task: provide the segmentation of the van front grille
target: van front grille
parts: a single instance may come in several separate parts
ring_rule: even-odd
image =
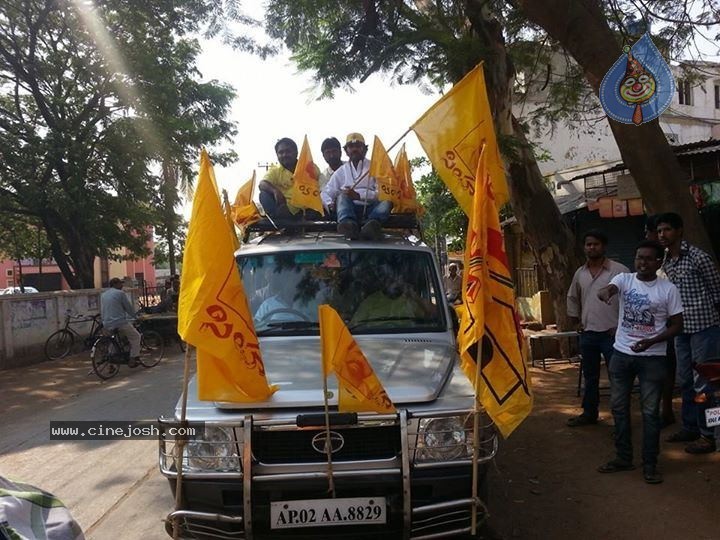
[[[313,440],[316,436],[323,437],[325,433],[324,429],[301,430],[260,430],[253,432],[252,453],[259,462],[267,464],[294,463],[321,463],[327,460],[322,440],[317,439],[313,446]],[[330,431],[336,440],[333,445],[338,445],[336,433],[342,440],[342,447],[331,455],[335,462],[391,459],[397,456],[401,450],[399,426],[382,426],[343,428],[335,428]]]

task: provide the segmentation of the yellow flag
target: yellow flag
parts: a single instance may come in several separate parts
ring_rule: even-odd
[[[405,144],[403,144],[395,159],[394,168],[397,177],[399,181],[400,197],[400,202],[396,213],[417,213],[420,209],[412,180],[411,171],[411,167],[406,153]],[[396,212],[395,207],[392,212]]]
[[[477,389],[479,400],[502,434],[507,438],[532,410],[533,398],[530,386],[530,378],[522,352],[523,339],[515,309],[515,298],[489,174],[485,162],[483,149],[476,174],[476,186],[468,231],[464,261],[463,292],[464,308],[458,337],[461,354],[461,368]],[[481,346],[481,380],[476,381],[477,346]]]
[[[332,372],[337,376],[339,390],[338,407],[340,412],[363,412],[392,413],[396,410],[380,381],[337,312],[330,305],[320,305],[318,311],[322,352],[323,376],[327,378]]]
[[[309,208],[321,213],[323,213],[323,208],[320,196],[319,181],[319,171],[313,161],[308,142],[307,136],[305,136],[293,177],[293,184],[291,192],[291,202],[293,206],[303,209]]]
[[[258,343],[244,290],[236,265],[231,236],[217,233],[227,227],[211,163],[204,148],[201,153],[199,173],[183,260],[183,270],[178,313],[178,332],[183,340],[197,347],[198,398],[204,400],[248,402],[266,400],[277,388],[268,385]]]
[[[400,207],[401,199],[400,194],[399,183],[393,165],[382,143],[376,135],[374,139],[370,166],[368,175],[376,179],[378,184],[378,199],[382,201],[387,200],[393,202],[393,208]]]
[[[485,145],[487,149],[487,169],[491,177],[497,205],[501,206],[509,200],[508,190],[503,163],[498,148],[484,78],[482,64],[479,64],[426,112],[412,127],[431,162],[465,213],[470,215],[474,190],[474,175],[479,156],[479,150]]]
[[[229,202],[227,192],[224,188],[222,191],[223,199],[223,207],[227,223],[231,234],[231,238],[233,245],[234,250],[239,249],[240,245],[235,228],[235,225],[233,219],[233,215],[232,208]]]
[[[252,198],[256,176],[254,170],[251,179],[240,187],[236,195],[234,203],[232,205],[232,217],[234,222],[240,227],[245,227],[259,220],[260,214],[257,207]]]

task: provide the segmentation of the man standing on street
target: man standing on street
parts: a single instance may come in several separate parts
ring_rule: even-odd
[[[130,344],[130,358],[128,364],[129,367],[135,367],[139,363],[141,340],[141,336],[131,323],[135,316],[135,312],[126,294],[122,291],[123,285],[123,281],[118,278],[112,278],[109,283],[109,289],[102,293],[100,300],[101,302],[101,314],[103,327],[109,331],[118,330],[121,335],[127,338]]]
[[[616,458],[599,467],[598,472],[610,473],[634,469],[631,429],[630,401],[634,380],[638,377],[640,388],[640,400],[643,426],[642,447],[643,475],[646,482],[650,484],[662,483],[663,479],[657,468],[661,422],[659,414],[659,405],[667,370],[666,357],[666,340],[680,332],[683,325],[683,308],[677,288],[668,280],[658,279],[657,272],[663,259],[664,249],[654,241],[645,240],[637,247],[635,261],[636,273],[623,273],[614,277],[609,285],[598,292],[598,299],[608,302],[617,294],[620,298],[620,317],[614,345],[613,357],[609,367],[611,390],[611,407],[615,425],[615,435]]]
[[[461,303],[462,289],[462,277],[458,272],[457,264],[451,263],[448,267],[448,274],[444,279],[444,283],[447,301],[452,304]]]
[[[596,424],[598,419],[601,353],[608,367],[613,351],[614,336],[618,318],[618,305],[615,299],[609,304],[598,300],[598,291],[607,286],[613,277],[621,273],[629,272],[628,268],[621,264],[606,258],[607,236],[600,230],[591,230],[586,233],[583,240],[586,263],[575,272],[567,297],[567,312],[569,324],[580,331],[580,350],[582,357],[581,363],[585,384],[582,403],[583,411],[580,415],[569,419],[566,425],[573,427]]]
[[[685,307],[683,332],[675,338],[677,365],[677,380],[681,390],[682,406],[682,429],[668,438],[667,442],[690,442],[685,451],[694,455],[715,452],[716,446],[713,431],[705,426],[704,409],[695,402],[695,395],[708,391],[707,382],[692,369],[693,364],[701,364],[720,356],[720,275],[710,255],[683,240],[683,220],[677,213],[666,213],[658,216],[657,227],[659,240],[668,252],[662,267],[668,278],[678,289]]]

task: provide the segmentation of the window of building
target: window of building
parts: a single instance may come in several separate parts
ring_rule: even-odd
[[[6,286],[9,287],[13,287],[15,285],[14,280],[10,279],[7,279],[6,282]]]
[[[12,268],[8,268],[7,270],[6,268],[6,277],[12,277],[13,275],[13,270]]]
[[[720,84],[715,84],[714,87],[714,103],[715,109],[720,109]]]
[[[678,98],[679,104],[684,105],[693,105],[692,88],[689,81],[685,80],[679,80],[677,85],[678,93]]]

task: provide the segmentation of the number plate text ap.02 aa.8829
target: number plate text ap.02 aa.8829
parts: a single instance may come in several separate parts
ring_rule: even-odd
[[[372,524],[386,524],[386,502],[384,497],[373,497],[371,498],[347,498],[308,500],[280,501],[271,503],[271,529],[306,527]]]

